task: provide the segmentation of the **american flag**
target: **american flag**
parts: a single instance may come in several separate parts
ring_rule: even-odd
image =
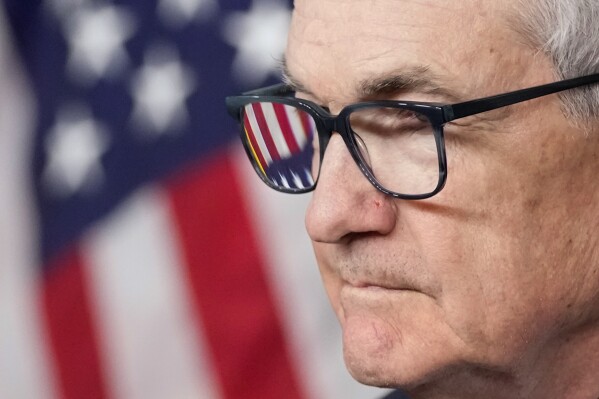
[[[302,222],[307,196],[286,196],[270,190],[256,177],[239,144],[237,128],[225,113],[224,96],[277,81],[277,64],[285,44],[291,4],[282,0],[0,0],[0,304],[0,399],[151,398],[369,399],[383,396],[383,391],[354,383],[343,367],[339,329],[324,294]]]

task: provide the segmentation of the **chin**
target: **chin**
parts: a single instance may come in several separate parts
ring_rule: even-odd
[[[454,340],[452,334],[447,335],[443,328],[435,328],[435,323],[423,325],[416,324],[393,324],[386,318],[362,314],[358,316],[346,317],[343,323],[343,344],[345,364],[352,377],[363,384],[381,387],[400,388],[409,390],[432,383],[464,365],[462,356],[464,348]]]
[[[407,389],[416,387],[427,382],[430,378],[429,372],[422,370],[416,370],[409,358],[399,358],[392,350],[386,354],[380,352],[374,356],[370,353],[374,342],[369,342],[366,349],[353,343],[348,344],[344,343],[344,358],[347,369],[354,379],[363,384],[373,386],[388,388],[400,388]]]
[[[446,382],[445,379],[459,372],[459,363],[455,363],[449,362],[444,364],[432,363],[427,364],[426,359],[422,358],[415,361],[412,359],[403,359],[391,358],[388,362],[371,358],[365,357],[350,348],[344,347],[344,358],[347,369],[353,379],[365,385],[373,386],[383,388],[401,389],[407,392],[421,390],[426,387],[429,388],[442,385]]]
[[[347,369],[352,377],[357,381],[365,385],[386,388],[405,388],[417,385],[419,383],[411,378],[408,380],[405,375],[399,375],[398,371],[378,362],[374,364],[370,361],[366,361],[362,358],[357,358],[347,352],[344,356]]]

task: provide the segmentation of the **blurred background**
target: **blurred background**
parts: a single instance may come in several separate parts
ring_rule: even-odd
[[[292,5],[286,0],[0,0],[0,399],[142,398],[374,399],[386,392],[354,383],[343,366],[339,328],[325,296],[302,222],[308,196],[281,195],[266,188],[254,174],[240,146],[234,121],[225,114],[224,96],[276,82]]]

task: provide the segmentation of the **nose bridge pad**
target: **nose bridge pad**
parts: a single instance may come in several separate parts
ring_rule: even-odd
[[[366,165],[372,172],[372,165],[368,149],[362,138],[356,133],[354,133],[354,137],[356,142],[360,157],[363,159],[366,164]]]

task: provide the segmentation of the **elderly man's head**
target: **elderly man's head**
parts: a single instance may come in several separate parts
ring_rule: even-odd
[[[346,364],[355,378],[365,383],[384,386],[402,386],[417,392],[457,392],[464,388],[476,395],[489,388],[501,397],[558,397],[559,392],[589,383],[599,387],[599,132],[599,87],[586,88],[552,95],[448,123],[444,130],[448,175],[444,189],[434,197],[420,201],[397,200],[376,190],[359,170],[339,135],[332,136],[325,152],[318,181],[306,219],[326,287],[343,328]],[[599,71],[599,3],[566,0],[528,1],[526,6],[503,1],[319,0],[296,0],[286,59],[289,78],[301,88],[297,95],[328,108],[333,115],[349,104],[370,99],[429,101],[445,103],[481,97]],[[364,83],[404,76],[410,81],[425,75],[429,83],[362,93]],[[594,366],[596,374],[585,381],[585,373]]]
[[[296,89],[295,97],[307,100],[300,106],[285,99],[274,105],[247,106],[242,116],[248,153],[264,182],[283,191],[300,191],[317,183],[305,220],[329,297],[343,327],[345,361],[354,378],[367,384],[405,388],[416,398],[597,398],[599,388],[599,84],[586,84],[579,88],[498,107],[502,99],[486,100],[487,112],[470,102],[453,108],[442,106],[599,72],[599,2],[574,0],[460,0],[296,0],[286,56],[287,81]],[[306,165],[306,178],[297,169],[287,178],[283,172],[297,168],[288,158]],[[306,151],[301,143],[314,143]]]

